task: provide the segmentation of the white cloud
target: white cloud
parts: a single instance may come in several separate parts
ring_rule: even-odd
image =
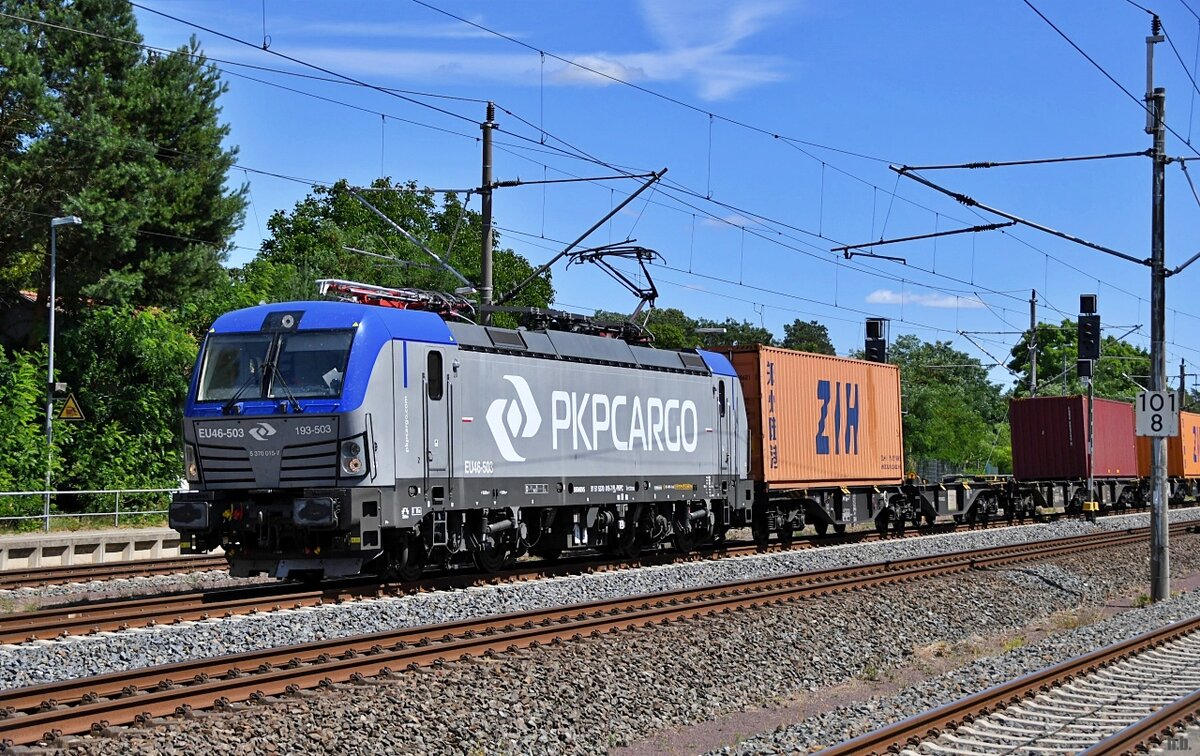
[[[636,66],[630,66],[614,58],[601,54],[585,54],[571,58],[576,65],[555,64],[548,78],[552,83],[571,84],[575,83],[599,86],[606,86],[614,83],[613,78],[630,82],[645,81],[648,77],[645,70]]]
[[[935,308],[967,308],[972,309],[985,307],[984,303],[976,296],[965,297],[946,294],[920,294],[909,292],[896,292],[889,289],[879,289],[869,294],[866,298],[866,302],[872,304],[905,305],[914,305]]]
[[[759,225],[756,222],[736,213],[717,218],[706,217],[701,220],[701,225],[721,229],[738,229],[744,226]]]
[[[344,37],[349,41],[315,46],[286,44],[287,54],[354,75],[418,81],[466,80],[537,86],[543,79],[550,86],[610,86],[617,80],[643,84],[673,82],[691,86],[702,100],[722,100],[754,86],[784,80],[784,60],[776,56],[737,51],[738,46],[749,41],[788,9],[781,3],[763,0],[729,3],[722,0],[642,0],[642,16],[658,47],[649,50],[625,52],[598,50],[556,53],[577,65],[566,64],[547,56],[544,62],[530,52],[475,52],[447,49],[406,50],[403,44],[372,48],[355,41],[363,38],[449,40],[491,37],[488,33],[460,23],[388,23],[335,22],[322,27],[325,38]],[[292,39],[288,29],[275,32],[280,41]]]

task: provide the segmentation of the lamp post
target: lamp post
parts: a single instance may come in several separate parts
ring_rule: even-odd
[[[49,293],[48,372],[45,429],[47,445],[46,491],[44,505],[44,529],[47,533],[50,529],[50,514],[53,449],[53,404],[56,385],[54,371],[55,342],[56,288],[56,235],[58,226],[79,225],[83,222],[78,216],[73,215],[53,218],[50,223],[50,250]]]

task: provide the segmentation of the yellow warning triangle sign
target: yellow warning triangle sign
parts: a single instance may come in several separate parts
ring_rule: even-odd
[[[85,419],[79,404],[72,391],[68,396],[67,400],[58,414],[58,418],[62,420],[68,420],[81,421]]]

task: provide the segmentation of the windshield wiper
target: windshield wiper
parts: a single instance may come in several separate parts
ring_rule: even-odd
[[[233,407],[237,402],[245,391],[252,385],[259,380],[259,376],[254,375],[252,370],[249,378],[245,381],[222,407],[222,414],[226,415],[230,414]]]
[[[276,363],[270,365],[271,374],[270,372],[271,380],[268,386],[272,386],[277,378],[280,385],[284,392],[286,398],[289,402],[289,406],[294,406],[296,413],[303,413],[303,408],[295,397],[282,374],[278,369]]]

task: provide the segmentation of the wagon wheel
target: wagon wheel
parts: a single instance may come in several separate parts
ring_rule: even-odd
[[[777,530],[777,534],[779,541],[781,547],[786,550],[791,548],[794,540],[794,527],[790,520],[782,517]]]
[[[892,530],[895,535],[902,536],[905,534],[907,522],[904,517],[895,517],[892,523]]]
[[[413,535],[406,535],[400,537],[389,551],[388,556],[388,569],[390,576],[397,580],[404,582],[411,582],[417,580],[421,576],[426,560],[426,550],[419,536]]]
[[[839,524],[834,524],[833,528],[835,533],[839,535],[843,535],[846,533],[847,525],[843,523]]]
[[[828,531],[828,523],[820,521],[814,523],[814,530],[818,536],[825,536]]]
[[[769,547],[770,537],[769,517],[764,509],[760,508],[753,511],[751,529],[753,539],[759,551],[764,551]]]
[[[884,508],[875,516],[875,525],[876,531],[880,538],[886,537],[891,519],[891,510]]]

